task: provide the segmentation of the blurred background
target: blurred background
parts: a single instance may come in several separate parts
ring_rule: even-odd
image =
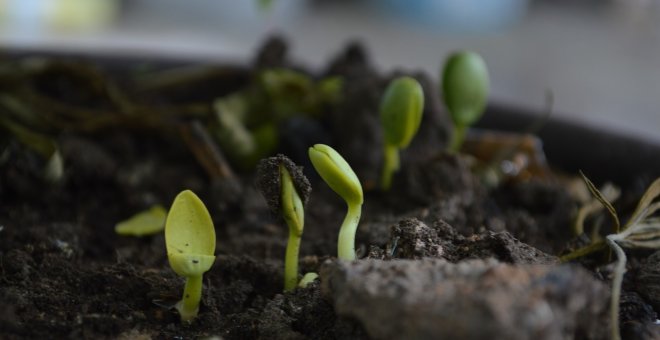
[[[437,76],[442,61],[449,52],[458,49],[472,49],[483,55],[490,69],[492,101],[521,107],[540,113],[544,105],[546,90],[554,92],[554,115],[631,135],[637,135],[660,142],[660,0],[543,1],[525,0],[142,0],[121,1],[102,0],[0,0],[0,48],[46,50],[213,61],[225,60],[243,62],[251,59],[254,51],[267,36],[278,32],[289,40],[294,59],[310,67],[321,67],[350,41],[359,40],[366,45],[375,64],[384,71],[402,67],[411,70],[421,69]]]

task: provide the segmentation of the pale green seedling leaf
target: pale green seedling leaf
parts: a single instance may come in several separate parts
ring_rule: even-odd
[[[320,80],[317,84],[317,91],[320,97],[321,101],[329,103],[335,103],[339,101],[341,97],[342,89],[344,85],[344,79],[338,76],[332,76]]]
[[[166,220],[165,229],[165,238],[169,261],[171,266],[177,274],[184,276],[191,276],[191,270],[197,269],[202,270],[208,262],[209,257],[213,257],[215,250],[215,230],[209,213],[202,201],[191,190],[184,190],[175,199]],[[192,274],[201,276],[202,272]],[[199,263],[194,263],[195,259]]]
[[[485,110],[489,89],[489,80],[488,71],[485,63],[481,56],[473,52],[465,51],[452,54],[447,60],[445,64],[442,79],[442,84],[444,101],[450,113],[455,125],[465,127],[471,125],[479,119]]]
[[[380,117],[383,128],[385,142],[400,148],[405,148],[408,146],[418,130],[421,122],[424,104],[424,96],[422,87],[414,78],[408,77],[401,77],[392,81],[387,88],[381,101],[380,110]]]
[[[130,218],[117,224],[115,227],[115,232],[120,235],[129,236],[136,236],[138,237],[148,235],[156,234],[160,232],[164,229],[167,216],[167,211],[160,205],[154,205],[149,209],[136,214]]]
[[[363,203],[363,194],[362,187],[357,176],[349,165],[339,153],[329,146],[322,144],[317,144],[309,149],[309,157],[314,167],[321,177],[328,185],[334,191],[339,195],[350,205]]]
[[[193,254],[172,254],[168,257],[169,259],[170,265],[177,274],[185,277],[198,276],[209,270],[213,264],[215,259],[215,256]]]
[[[63,158],[59,150],[55,149],[53,153],[49,158],[44,169],[44,178],[50,182],[55,183],[61,180],[64,174],[64,163]]]
[[[307,272],[300,281],[298,285],[301,288],[305,288],[319,277],[317,273],[313,272]]]
[[[302,236],[304,225],[304,210],[302,201],[295,188],[290,174],[284,165],[279,165],[281,180],[281,202],[282,214],[288,225],[293,228],[293,232],[298,236]]]

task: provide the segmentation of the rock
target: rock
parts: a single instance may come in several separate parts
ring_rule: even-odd
[[[397,225],[392,226],[391,231],[391,239],[390,244],[393,249],[391,252],[395,258],[400,258],[417,259],[426,257],[435,258],[441,258],[445,252],[445,248],[442,244],[442,240],[438,235],[437,231],[429,227],[425,224],[415,218],[402,219]]]
[[[338,315],[356,319],[365,329],[370,336],[376,339],[530,339],[603,338],[608,330],[607,311],[609,296],[607,287],[593,278],[585,270],[568,265],[558,266],[513,266],[493,260],[469,260],[454,264],[442,259],[384,261],[380,260],[344,261],[326,262],[321,271],[323,294],[332,301]]]
[[[558,262],[557,258],[522,242],[513,237],[509,232],[502,232],[496,233],[491,231],[487,231],[478,235],[468,238],[468,251],[462,255],[468,256],[477,252],[481,252],[479,258],[494,257],[503,262],[515,264],[554,264]]]
[[[558,262],[557,258],[519,241],[507,232],[497,232],[487,231],[467,237],[461,235],[447,223],[442,220],[436,220],[431,228],[415,218],[405,218],[391,228],[390,245],[391,249],[386,253],[391,253],[393,258],[413,259],[426,258],[443,258],[451,262],[456,262],[466,259],[481,259],[494,258],[500,261],[515,264],[554,264]]]

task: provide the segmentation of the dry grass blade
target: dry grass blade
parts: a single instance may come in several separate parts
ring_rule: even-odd
[[[581,176],[592,194],[608,211],[614,220],[616,233],[607,236],[606,241],[608,246],[615,251],[617,261],[613,272],[611,304],[610,303],[611,333],[612,339],[620,340],[619,317],[619,307],[621,287],[626,268],[627,258],[623,248],[639,248],[656,249],[660,248],[660,218],[650,217],[660,209],[660,202],[653,202],[660,194],[660,178],[656,179],[649,187],[640,200],[634,212],[624,228],[620,231],[620,222],[615,209],[607,199],[584,174],[580,171]],[[562,257],[563,262],[588,254],[597,247],[585,247]]]
[[[210,178],[215,179],[230,179],[234,177],[233,171],[227,162],[224,155],[207,131],[199,121],[196,120],[188,125],[182,126],[181,131],[182,138],[198,161],[206,171]]]
[[[655,199],[660,195],[660,177],[651,184],[640,200],[634,212],[625,227],[624,230],[638,223],[654,213],[660,208],[660,201],[652,204]]]
[[[611,216],[615,224],[615,230],[617,234],[620,230],[620,222],[616,211],[612,205],[607,199],[586,176],[582,171],[579,172],[587,187],[589,190],[599,202],[603,204],[603,206],[607,209]]]
[[[594,199],[582,205],[579,209],[574,222],[573,227],[574,236],[578,236],[584,233],[584,223],[587,217],[601,211],[604,207],[600,200],[594,198]],[[603,196],[607,201],[611,202],[615,201],[619,198],[620,194],[620,190],[612,184],[608,182],[603,185],[601,192]]]
[[[581,248],[575,250],[567,254],[560,257],[560,262],[567,262],[575,259],[580,258],[604,249],[606,245],[604,241],[600,240],[602,241],[597,241],[591,244]]]

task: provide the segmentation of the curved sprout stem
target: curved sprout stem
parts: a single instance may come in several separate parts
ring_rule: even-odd
[[[361,215],[361,204],[349,204],[347,213],[340,229],[338,243],[338,258],[345,260],[356,260],[355,249],[355,235]]]
[[[400,168],[399,150],[397,146],[386,143],[384,147],[384,159],[383,168],[381,176],[381,190],[386,191],[390,190],[393,174]]]

